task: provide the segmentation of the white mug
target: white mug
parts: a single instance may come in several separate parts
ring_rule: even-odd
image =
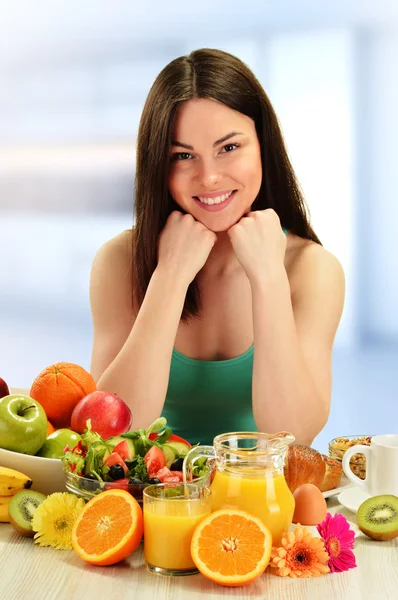
[[[386,494],[390,494],[398,496],[398,434],[386,434],[372,437],[370,446],[356,445],[347,450],[344,454],[342,462],[342,467],[345,474],[352,482],[359,486],[366,492],[372,496]],[[350,458],[355,454],[363,454],[366,458],[366,478],[363,480],[358,477],[351,471],[350,464]]]

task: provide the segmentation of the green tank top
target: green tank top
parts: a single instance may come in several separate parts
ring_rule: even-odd
[[[215,436],[222,433],[237,431],[257,431],[252,410],[252,377],[254,346],[252,345],[244,354],[232,359],[217,361],[205,361],[189,358],[174,349],[172,356],[167,394],[162,414],[174,433],[186,439],[192,444],[200,443],[211,446]]]

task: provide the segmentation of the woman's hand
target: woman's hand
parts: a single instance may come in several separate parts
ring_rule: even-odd
[[[227,231],[237,258],[251,281],[264,277],[268,272],[276,267],[283,267],[286,248],[286,237],[280,224],[279,217],[273,209],[267,209],[265,210],[250,212],[240,219],[241,220]]]
[[[189,214],[183,214],[178,211],[173,211],[168,218],[165,226],[159,238],[158,251],[158,267],[172,270],[179,277],[183,278],[187,285],[193,280],[199,271],[204,265],[217,239],[216,234],[197,221]]]

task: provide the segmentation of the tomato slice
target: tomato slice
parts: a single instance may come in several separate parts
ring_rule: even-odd
[[[172,472],[165,466],[156,473],[155,476],[158,479],[162,482],[163,482],[165,477],[167,477],[172,476]]]
[[[127,441],[125,440],[116,445],[113,449],[113,453],[116,453],[120,455],[123,460],[130,460],[132,459],[132,455],[131,450]]]
[[[153,478],[156,474],[156,473],[166,466],[166,459],[165,455],[159,447],[153,445],[143,458],[145,462],[147,467],[148,475]]]
[[[129,469],[128,468],[121,456],[117,453],[116,452],[112,452],[107,458],[104,462],[104,465],[106,465],[110,468],[112,466],[116,464],[120,464],[124,470],[125,474],[127,474]]]
[[[169,439],[168,441],[174,441],[183,443],[189,447],[191,447],[191,444],[187,441],[178,435],[172,434]],[[155,433],[151,433],[149,436],[150,441],[151,440],[154,440],[157,436],[159,434]]]
[[[171,471],[171,475],[175,477],[178,477],[178,480],[182,482],[183,480],[183,472],[181,471]]]

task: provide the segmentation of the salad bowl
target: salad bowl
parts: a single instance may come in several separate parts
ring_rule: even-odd
[[[191,446],[186,440],[172,434],[170,428],[166,428],[166,418],[160,417],[147,429],[137,429],[106,440],[91,430],[91,423],[87,421],[87,428],[78,444],[72,449],[66,447],[62,459],[64,470],[65,486],[68,491],[88,501],[98,494],[111,489],[121,489],[127,491],[142,505],[143,499],[143,491],[148,485],[165,484],[174,484],[183,481],[183,461]],[[197,482],[205,487],[209,484],[208,467],[201,466],[192,474]]]
[[[128,491],[142,506],[143,500],[143,492],[146,487],[154,484],[149,482],[141,483],[119,483],[118,481],[110,482],[102,482],[68,472],[65,476],[64,486],[66,490],[82,498],[87,501],[102,492],[112,489],[122,489]],[[210,483],[210,473],[194,479],[195,484],[204,487],[209,487]],[[170,485],[176,485],[174,483]]]
[[[143,491],[151,483],[119,483],[118,481],[110,482],[95,480],[69,472],[66,472],[64,480],[64,486],[66,490],[82,498],[87,501],[102,492],[112,489],[122,489],[127,491],[142,505]]]

